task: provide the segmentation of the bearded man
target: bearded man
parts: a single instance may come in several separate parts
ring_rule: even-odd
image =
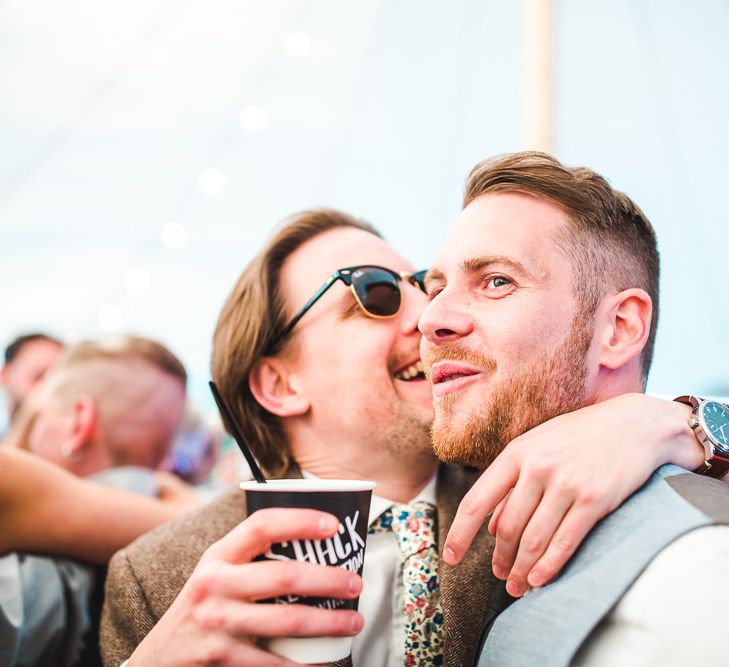
[[[233,490],[209,506],[148,535],[115,556],[110,566],[101,639],[106,666],[141,665],[291,665],[266,650],[269,637],[355,635],[351,660],[356,666],[391,667],[406,664],[472,664],[484,619],[495,615],[505,602],[504,590],[488,571],[494,540],[482,529],[465,567],[438,567],[438,552],[459,502],[476,475],[457,466],[439,465],[431,449],[428,429],[432,416],[430,391],[420,369],[418,320],[426,303],[421,273],[384,241],[371,226],[334,210],[300,212],[279,228],[244,271],[224,305],[214,335],[212,374],[241,427],[246,440],[268,476],[373,479],[378,485],[373,498],[363,576],[311,563],[255,560],[275,541],[331,537],[338,523],[332,516],[290,509],[260,510],[247,518],[242,491]],[[427,543],[433,596],[418,604],[407,602],[406,561],[387,516],[417,502],[426,504],[436,521],[435,544]],[[628,437],[623,455],[635,461],[633,478],[639,485],[660,462],[693,448],[673,426],[675,418],[647,399],[641,404],[655,416],[659,428],[645,435],[651,446],[639,448],[640,439]],[[577,456],[565,456],[570,428],[560,428],[518,461],[520,470],[547,459],[590,462],[612,442],[603,434],[593,451],[579,447]],[[360,595],[358,612],[256,602],[285,594],[348,598]],[[616,407],[616,413],[597,418],[606,433],[636,419],[631,411]],[[575,485],[555,491],[561,502],[572,502],[582,486],[582,467],[574,471]],[[616,462],[603,468],[610,489],[627,494]],[[412,631],[414,609],[431,609],[429,618]],[[591,408],[570,417],[581,424],[592,423]],[[551,498],[552,484],[548,483],[544,498]]]
[[[484,468],[492,464],[505,445],[529,429],[566,412],[644,390],[653,354],[658,308],[659,259],[654,231],[639,207],[590,169],[566,167],[546,154],[527,151],[480,162],[468,176],[464,206],[425,282],[430,301],[420,320],[421,350],[434,399],[433,445],[439,458]],[[722,573],[729,557],[729,489],[717,480],[699,476],[675,466],[664,466],[630,500],[615,502],[556,582],[532,592],[509,607],[494,623],[478,663],[503,666],[558,665],[720,664],[726,661],[711,641],[706,621],[729,614],[729,588]],[[676,400],[694,406],[691,425],[699,432],[705,462],[699,470],[717,479],[729,470],[729,408],[689,396]],[[456,563],[468,541],[474,506],[483,517],[491,507],[467,497],[446,544],[446,559]],[[520,477],[508,502],[536,508],[532,521],[549,523],[582,511],[579,503],[562,507],[553,518],[539,510],[540,493]],[[544,584],[537,571],[528,575],[531,586]],[[503,514],[492,521],[492,529],[504,520]]]

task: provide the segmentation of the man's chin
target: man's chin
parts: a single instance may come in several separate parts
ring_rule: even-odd
[[[484,469],[490,465],[504,447],[499,443],[494,443],[482,437],[482,430],[472,427],[454,428],[452,424],[441,423],[437,419],[431,428],[431,437],[433,450],[437,457],[443,462]]]

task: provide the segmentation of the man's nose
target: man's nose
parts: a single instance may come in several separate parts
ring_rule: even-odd
[[[458,307],[458,301],[455,296],[449,294],[444,291],[439,294],[427,305],[420,318],[418,325],[419,330],[430,343],[437,344],[453,340],[468,334],[472,328],[471,318],[467,314],[467,309]]]

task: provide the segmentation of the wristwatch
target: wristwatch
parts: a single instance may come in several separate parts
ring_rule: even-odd
[[[693,407],[689,423],[705,452],[705,463],[693,472],[717,478],[723,477],[729,470],[729,407],[717,401],[689,395],[677,397],[673,400]]]

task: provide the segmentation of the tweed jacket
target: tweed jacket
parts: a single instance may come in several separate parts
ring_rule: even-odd
[[[101,630],[101,651],[105,667],[117,667],[130,656],[136,647],[166,611],[186,582],[204,551],[246,517],[244,493],[235,489],[207,506],[164,525],[142,537],[114,556],[109,567]],[[444,664],[460,667],[474,663],[482,630],[507,604],[503,584],[493,577],[490,564],[493,547],[492,540],[484,527],[479,533],[465,560],[454,569],[442,563],[439,571],[444,621]],[[461,499],[478,475],[455,466],[440,465],[437,488],[439,544],[441,549]],[[351,666],[351,659],[337,664]]]

